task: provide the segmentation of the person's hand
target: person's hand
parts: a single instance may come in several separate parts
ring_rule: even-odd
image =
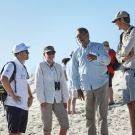
[[[97,56],[90,53],[89,54],[88,52],[87,57],[89,61],[97,60]]]
[[[41,110],[45,110],[46,108],[46,103],[41,103],[40,106]]]
[[[84,95],[81,89],[77,90],[78,95],[78,99],[83,100],[84,100]]]
[[[67,108],[67,103],[63,103],[63,104],[65,108],[66,110]]]
[[[30,107],[32,105],[33,101],[33,97],[29,97],[28,100],[27,105],[28,103],[28,107]]]
[[[130,58],[134,55],[134,52],[132,51],[130,51],[128,55],[123,58],[122,61],[125,61]]]
[[[20,96],[12,95],[11,97],[13,100],[14,101],[17,103],[21,101],[21,97]]]

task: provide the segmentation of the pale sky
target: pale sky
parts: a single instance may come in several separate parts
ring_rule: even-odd
[[[68,58],[71,51],[76,49],[78,46],[75,39],[76,29],[80,27],[83,27],[88,29],[90,36],[90,40],[93,42],[99,42],[101,43],[106,40],[109,41],[111,48],[116,50],[119,40],[119,36],[122,31],[119,31],[116,25],[110,22],[114,19],[115,14],[121,10],[127,11],[130,15],[131,19],[131,25],[135,25],[135,8],[134,10],[135,1],[133,0],[88,0],[0,0],[0,59],[0,70],[5,63],[14,59],[13,57],[12,50],[13,46],[20,43],[24,43],[28,46],[32,46],[29,50],[30,54],[29,55],[29,60],[27,60],[25,64],[27,68],[29,73],[34,73],[36,67],[38,63],[43,61],[43,47],[50,45],[54,46],[56,51],[55,62],[61,63],[62,58]]]

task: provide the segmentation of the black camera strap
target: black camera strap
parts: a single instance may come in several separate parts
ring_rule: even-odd
[[[60,88],[60,84],[58,76],[59,78],[58,73],[58,72],[55,66],[54,65],[51,67],[54,67],[57,77],[57,82],[54,77],[55,90],[59,90]],[[45,60],[45,63],[49,68],[51,71],[51,68],[47,62]]]

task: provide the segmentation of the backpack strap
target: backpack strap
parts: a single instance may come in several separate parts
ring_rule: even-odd
[[[124,32],[122,32],[120,36],[120,49],[122,45],[122,39]],[[131,32],[133,28],[135,28],[134,26],[131,26],[129,30],[126,34],[130,34],[130,32]]]
[[[134,25],[133,27],[132,25],[127,33],[127,34],[131,34],[129,33],[131,32],[134,27],[135,29]]]
[[[29,79],[29,75],[27,69],[25,65],[23,65],[26,71],[27,75],[27,79]]]
[[[3,67],[1,71],[1,75],[3,71],[5,66],[9,63],[12,63],[14,65],[14,69],[12,74],[9,80],[10,84],[13,80],[15,84],[15,93],[17,93],[16,86],[16,79],[15,81],[16,75],[16,66],[14,62],[12,61],[10,61],[6,63]]]
[[[120,45],[122,45],[122,39],[124,32],[122,32],[120,36]]]
[[[14,70],[10,79],[10,84],[13,80],[15,84],[15,93],[17,93],[16,84],[16,79],[15,81],[16,75],[16,66],[14,62],[12,61],[11,61],[7,63],[12,63],[14,66]]]

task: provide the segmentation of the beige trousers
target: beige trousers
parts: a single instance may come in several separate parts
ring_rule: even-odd
[[[62,102],[58,103],[56,103],[56,100],[53,104],[49,103],[46,103],[46,108],[45,110],[41,110],[41,119],[43,123],[43,127],[44,133],[50,133],[52,129],[52,112],[54,112],[55,116],[56,116],[59,123],[61,129],[67,129],[68,131],[69,127],[69,124],[67,112]]]
[[[85,100],[86,119],[86,125],[89,129],[88,130],[88,135],[96,135],[96,131],[95,118],[96,111],[97,109],[98,118],[99,134],[100,135],[108,135],[108,125],[107,121],[108,107],[108,81],[105,85],[100,88],[99,88],[95,90],[82,91],[84,92]]]

